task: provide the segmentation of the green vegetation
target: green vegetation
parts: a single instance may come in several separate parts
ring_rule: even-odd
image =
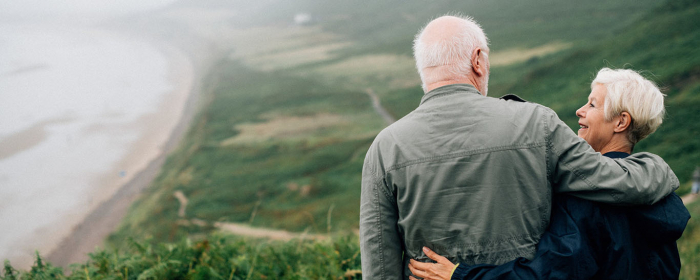
[[[348,270],[359,269],[357,237],[328,241],[274,242],[226,236],[215,222],[231,222],[292,231],[343,236],[358,228],[360,175],[364,154],[376,134],[386,125],[373,109],[366,92],[371,89],[394,117],[399,118],[416,108],[423,93],[410,56],[411,41],[417,30],[431,18],[449,11],[463,11],[479,20],[491,39],[493,60],[501,53],[524,53],[513,49],[528,49],[554,44],[569,46],[549,53],[495,66],[491,68],[490,96],[512,93],[553,108],[574,130],[578,128],[574,111],[585,103],[594,74],[602,67],[638,69],[658,83],[666,94],[667,116],[660,129],[635,147],[635,152],[649,151],[665,158],[681,180],[680,196],[689,192],[691,173],[700,160],[700,56],[697,51],[700,44],[700,1],[670,1],[660,6],[653,1],[567,1],[566,5],[547,0],[512,3],[504,10],[504,1],[462,1],[440,0],[427,6],[421,1],[351,3],[307,1],[270,1],[253,5],[237,20],[249,26],[265,24],[272,27],[242,34],[235,48],[238,60],[225,60],[214,68],[206,83],[206,103],[179,149],[169,157],[159,177],[130,210],[119,229],[108,239],[108,251],[95,252],[87,264],[72,266],[71,279],[116,279],[209,278],[293,279],[342,278]],[[679,244],[683,266],[681,279],[697,279],[700,275],[700,223],[692,218]],[[289,19],[302,10],[320,18],[316,27],[280,27],[279,18]],[[41,279],[41,274],[63,275],[55,268],[40,262],[20,279]],[[184,217],[177,214],[180,204],[173,193],[181,191],[189,200]],[[693,217],[700,216],[700,201],[687,206]],[[247,36],[266,36],[276,43],[248,41]],[[3,279],[16,279],[9,266]],[[191,1],[182,1],[179,5],[198,5]],[[206,0],[225,6],[224,1]]]
[[[189,200],[186,217],[212,222],[245,222],[255,226],[279,228],[296,231],[310,230],[325,233],[329,227],[346,230],[355,227],[359,213],[359,182],[364,153],[379,130],[383,127],[382,120],[377,118],[365,93],[349,91],[325,86],[308,79],[254,71],[241,66],[237,63],[226,63],[219,66],[212,78],[218,81],[212,91],[210,103],[203,111],[179,150],[168,159],[161,175],[138,203],[133,206],[122,226],[110,239],[117,243],[125,236],[152,236],[157,240],[174,241],[192,234],[209,232],[212,228],[177,224],[179,203],[172,194],[181,190]]]
[[[229,280],[254,279],[361,279],[360,269],[360,252],[357,237],[344,237],[331,241],[313,241],[295,240],[288,242],[249,240],[237,237],[215,235],[206,240],[195,242],[185,239],[178,243],[153,245],[131,241],[125,249],[118,251],[100,250],[90,254],[90,258],[85,264],[75,264],[71,266],[69,276],[64,275],[62,268],[55,267],[45,262],[38,255],[34,265],[30,271],[20,272],[13,269],[9,263],[5,263],[4,272],[0,279],[7,280],[80,279],[104,280],[109,279],[200,279],[204,280],[215,279]]]
[[[696,201],[686,206],[691,214],[691,218],[682,236],[677,243],[679,250],[681,261],[681,272],[680,279],[700,279],[700,252],[700,218],[700,201]]]

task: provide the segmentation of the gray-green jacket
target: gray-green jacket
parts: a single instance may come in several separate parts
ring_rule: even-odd
[[[365,279],[406,279],[410,273],[407,267],[409,259],[428,260],[421,250],[422,246],[427,246],[455,263],[475,264],[480,263],[501,264],[518,257],[532,258],[541,235],[549,223],[552,192],[567,193],[590,200],[618,204],[653,204],[679,187],[678,178],[660,157],[647,153],[638,153],[624,159],[609,159],[596,152],[559,119],[551,109],[537,104],[484,97],[472,85],[458,84],[441,87],[425,94],[418,108],[379,133],[367,153],[363,167],[360,222],[362,272]]]

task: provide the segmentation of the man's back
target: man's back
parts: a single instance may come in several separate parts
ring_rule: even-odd
[[[426,95],[417,109],[380,133],[375,141],[376,148],[382,161],[378,167],[386,176],[386,184],[395,197],[398,208],[398,227],[408,258],[426,259],[420,249],[426,245],[455,262],[470,263],[503,263],[520,256],[531,257],[534,253],[537,242],[548,223],[551,204],[551,187],[547,178],[545,126],[540,115],[541,108],[534,104],[511,102],[482,96],[472,86],[463,84],[443,87]]]

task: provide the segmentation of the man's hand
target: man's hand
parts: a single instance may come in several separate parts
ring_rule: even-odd
[[[434,252],[426,247],[423,247],[423,252],[431,259],[438,263],[422,263],[415,260],[411,259],[409,264],[409,268],[412,274],[423,279],[430,280],[449,280],[455,266],[452,262]],[[417,278],[410,276],[410,280],[417,280]]]

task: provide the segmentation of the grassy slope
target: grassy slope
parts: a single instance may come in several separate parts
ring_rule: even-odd
[[[534,61],[526,67],[519,66],[503,71],[504,75],[517,75],[521,77],[514,83],[503,83],[492,87],[494,94],[516,93],[529,100],[550,106],[558,112],[561,118],[573,128],[577,129],[577,118],[573,112],[584,103],[590,90],[589,85],[597,70],[603,67],[621,67],[646,70],[643,74],[658,82],[666,96],[667,115],[664,123],[657,132],[639,143],[634,152],[647,151],[658,154],[667,160],[684,184],[679,194],[687,193],[692,171],[700,161],[700,116],[695,113],[700,106],[700,54],[697,49],[700,44],[700,25],[697,20],[700,15],[700,3],[688,1],[686,6],[676,8],[664,6],[654,10],[652,18],[643,20],[629,28],[618,33],[594,46],[576,50],[571,53],[554,57],[541,61]]]
[[[153,235],[159,239],[170,240],[192,233],[207,232],[212,228],[184,227],[177,224],[178,201],[171,195],[179,189],[189,197],[188,217],[212,221],[249,222],[252,213],[257,212],[252,225],[298,230],[325,231],[328,213],[333,206],[335,213],[331,220],[335,229],[349,229],[356,226],[361,155],[382,125],[371,111],[368,100],[361,91],[366,87],[374,87],[388,110],[398,118],[415,107],[422,93],[418,86],[388,88],[382,79],[332,80],[307,75],[303,77],[294,73],[325,66],[324,62],[285,70],[261,72],[243,67],[233,61],[222,64],[215,78],[211,105],[202,113],[182,148],[171,157],[158,180],[141,201],[137,202],[113,240],[123,240],[126,235]],[[697,158],[697,141],[682,141],[697,134],[698,129],[683,129],[682,125],[698,125],[698,122],[683,123],[675,120],[686,116],[697,103],[694,85],[698,57],[683,55],[697,45],[697,37],[692,20],[695,9],[667,11],[667,16],[658,16],[616,33],[618,40],[608,40],[593,46],[581,46],[567,52],[509,67],[494,68],[491,89],[492,95],[515,93],[552,107],[570,124],[576,124],[572,113],[585,99],[592,74],[606,61],[614,65],[632,64],[634,68],[651,69],[660,76],[662,85],[669,85],[669,118],[660,131],[638,145],[638,150],[648,150],[666,157],[682,179],[687,177],[693,166],[685,163]],[[311,115],[320,112],[340,114],[352,121],[347,125],[326,128],[305,140],[272,139],[256,143],[223,147],[219,143],[239,133],[235,127],[239,124],[265,122],[270,112],[285,115]],[[573,39],[562,22],[561,11],[542,2],[498,14],[511,15],[517,27],[512,30],[497,27],[502,24],[496,16],[494,21],[484,20],[486,30],[493,26],[491,38],[494,45],[507,45],[514,30],[528,31],[543,27],[541,16],[558,27],[545,34],[538,33],[540,45],[552,40]],[[393,32],[403,22],[396,18],[427,17],[417,9],[418,5],[408,5],[400,7],[401,16],[386,16],[397,21],[372,31],[370,37]],[[346,34],[347,39],[362,33],[344,28],[347,18],[338,16],[338,11],[321,5],[316,9],[325,10],[330,19],[324,28]],[[577,31],[587,22],[582,15],[603,13],[591,12],[592,6],[579,7],[567,25]],[[368,42],[343,50],[349,58],[357,56],[356,51],[373,47],[376,52],[385,48],[384,41],[368,46]],[[619,13],[621,17],[635,17],[634,9],[623,9],[623,1],[609,7],[604,14]],[[405,52],[404,39],[393,40],[395,54]],[[312,187],[306,196],[288,187],[293,184]],[[373,4],[350,14],[350,19],[355,19],[366,10],[378,10]],[[496,6],[485,6],[481,9],[486,13]],[[366,21],[357,21],[361,32]],[[538,37],[533,35],[527,42],[536,42]],[[599,23],[592,23],[588,28],[597,29]],[[418,28],[404,28],[412,33]],[[590,38],[599,34],[578,36]],[[360,138],[348,136],[366,134]],[[660,64],[663,58],[672,59]],[[680,145],[663,145],[668,142]],[[661,40],[670,37],[674,40]]]
[[[151,235],[158,240],[175,240],[188,234],[207,232],[211,228],[189,227],[177,225],[179,204],[172,194],[181,190],[189,199],[187,218],[196,218],[211,222],[218,221],[250,222],[253,211],[257,212],[251,225],[282,228],[299,231],[307,229],[325,232],[328,226],[326,217],[332,206],[337,215],[332,216],[332,226],[348,230],[357,224],[358,206],[344,201],[359,201],[359,190],[355,185],[359,180],[363,157],[357,151],[366,150],[375,135],[382,127],[381,119],[376,118],[365,93],[340,90],[324,86],[307,79],[253,71],[235,63],[221,64],[215,76],[217,80],[210,105],[202,112],[181,149],[169,158],[160,177],[129,213],[122,226],[111,240],[123,241],[125,236],[138,236]],[[277,114],[284,116],[314,117],[324,113],[342,116],[343,122],[313,131],[298,131],[305,136],[295,138],[293,134],[224,146],[221,142],[242,133],[236,125],[264,123]]]
[[[338,51],[334,59],[270,71],[262,71],[247,67],[236,61],[223,61],[207,84],[213,84],[211,101],[198,118],[181,148],[170,157],[160,176],[135,205],[111,240],[117,245],[128,236],[152,236],[159,240],[173,241],[183,236],[212,231],[211,227],[186,226],[178,222],[177,210],[180,206],[173,193],[181,190],[189,199],[186,219],[195,218],[207,221],[251,222],[253,226],[273,227],[297,231],[308,230],[324,233],[329,227],[328,216],[333,229],[344,231],[357,227],[358,216],[360,171],[364,152],[383,125],[372,110],[364,89],[373,87],[391,113],[398,117],[415,108],[421,94],[409,56],[400,56],[399,69],[389,68],[385,71],[407,76],[410,86],[388,86],[394,77],[377,74],[365,75],[359,67],[358,72],[318,70],[338,62],[388,50],[396,55],[409,52],[412,35],[429,18],[446,10],[480,10],[486,28],[493,26],[492,40],[495,44],[512,45],[509,40],[513,33],[532,33],[520,46],[541,45],[553,40],[573,40],[567,29],[597,30],[601,23],[610,23],[610,14],[633,19],[644,7],[643,3],[625,8],[625,0],[598,8],[607,20],[591,21],[583,17],[600,3],[577,4],[572,0],[568,8],[574,20],[568,20],[561,10],[544,1],[496,12],[502,2],[486,4],[443,1],[424,9],[421,1],[399,4],[393,13],[378,12],[389,10],[391,2],[348,7],[308,2],[296,3],[314,13],[324,15],[322,27],[353,43],[348,47]],[[305,137],[275,137],[261,141],[222,146],[221,142],[242,133],[239,125],[262,124],[277,116],[311,117],[319,113],[339,115],[346,120],[345,124],[326,127],[312,132],[297,132]],[[297,10],[284,7],[285,3],[269,1],[260,3],[250,9],[267,9],[272,4],[281,6],[265,15],[272,16],[288,13],[289,19]],[[504,16],[516,22],[509,31],[499,27]],[[582,39],[600,36],[598,32],[582,33]],[[548,33],[533,33],[538,28],[545,28]],[[304,194],[293,186],[308,189]],[[350,22],[356,22],[353,28],[348,28]],[[615,22],[618,28],[625,22]],[[489,12],[498,16],[486,17]],[[294,33],[293,39],[303,33]]]

